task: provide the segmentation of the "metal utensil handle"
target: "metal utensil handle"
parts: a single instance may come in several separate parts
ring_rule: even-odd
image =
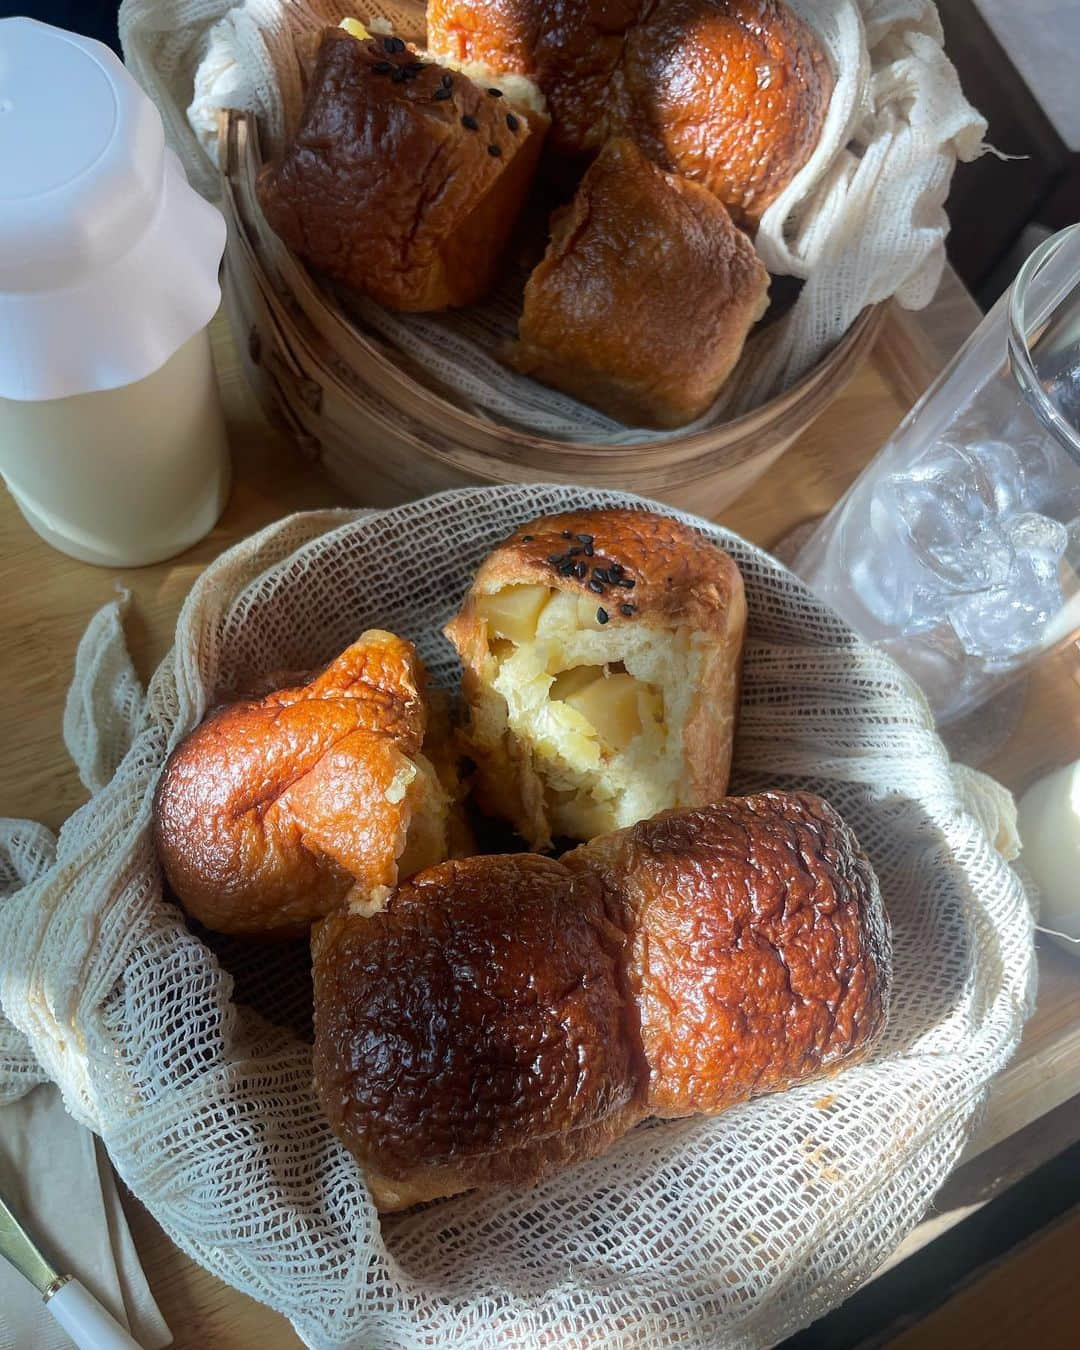
[[[46,1300],[47,1309],[80,1350],[140,1350],[138,1344],[120,1324],[115,1320],[77,1279],[72,1277],[65,1280]]]

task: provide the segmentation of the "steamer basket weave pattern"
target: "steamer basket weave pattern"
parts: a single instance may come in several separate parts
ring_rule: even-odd
[[[459,312],[401,315],[362,299],[348,306],[364,330],[398,354],[436,390],[450,389],[459,404],[540,436],[605,445],[629,445],[682,439],[759,407],[796,383],[832,349],[866,307],[893,297],[904,307],[917,310],[930,302],[940,281],[948,223],[944,206],[956,162],[979,156],[987,124],[965,98],[944,49],[941,25],[933,0],[787,0],[817,33],[835,73],[835,86],[820,140],[809,160],[765,212],[754,242],[770,273],[803,280],[798,300],[782,318],[756,332],[715,404],[696,421],[668,434],[625,427],[590,407],[506,369],[495,353],[515,333],[527,267],[510,268],[504,285],[484,303]],[[219,109],[226,106],[257,114],[266,156],[278,154],[299,117],[304,93],[303,65],[322,27],[347,15],[389,19],[407,37],[423,34],[425,6],[417,0],[123,0],[119,26],[127,63],[161,108],[166,127],[192,182],[210,197],[221,190],[215,168]]]
[[[195,725],[217,693],[266,670],[303,668],[336,652],[368,625],[387,625],[416,640],[438,683],[455,679],[452,651],[440,634],[483,554],[518,521],[573,505],[648,504],[621,494],[553,487],[499,487],[448,493],[386,512],[336,511],[291,516],[224,554],[196,582],[178,622],[176,644],[142,697],[123,643],[119,601],[97,615],[81,646],[65,722],[66,741],[93,796],[54,839],[39,826],[13,820],[0,824],[0,1000],[0,1092],[13,1098],[44,1074],[60,1083],[70,1111],[101,1134],[122,1177],[180,1246],[224,1279],[285,1313],[308,1344],[319,1346],[763,1346],[812,1320],[864,1279],[915,1223],[968,1139],[992,1078],[1015,1048],[1033,989],[1032,918],[1022,884],[990,843],[996,805],[979,776],[951,768],[924,703],[892,662],[860,643],[770,557],[720,528],[683,516],[734,554],[747,582],[750,620],[734,790],[800,786],[826,795],[853,825],[878,871],[894,927],[894,1008],[886,1039],[873,1058],[834,1077],[720,1115],[639,1127],[606,1155],[530,1191],[456,1198],[379,1224],[357,1167],[332,1136],[313,1099],[309,1046],[300,1033],[309,996],[306,967],[294,949],[224,945],[215,956],[164,898],[149,833],[152,790],[168,749]]]

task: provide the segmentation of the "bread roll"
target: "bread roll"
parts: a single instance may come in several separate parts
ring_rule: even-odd
[[[464,0],[428,0],[428,47],[459,59],[475,59],[534,78],[547,97],[553,121],[550,142],[553,150],[572,157],[593,155],[610,137],[631,136],[656,163],[704,184],[728,206],[737,222],[751,228],[808,159],[820,137],[833,86],[832,74],[817,35],[779,0]]]
[[[600,1152],[644,1117],[715,1113],[762,1093],[777,1091],[868,1052],[885,1023],[890,977],[890,934],[875,876],[851,832],[825,802],[805,794],[765,793],[665,815],[577,849],[559,862],[526,854],[477,857],[432,868],[394,891],[383,911],[371,917],[334,913],[314,929],[315,1084],[332,1127],[361,1163],[379,1208],[389,1211],[475,1187],[524,1186]]]
[[[170,755],[157,788],[154,807],[154,838],[167,879],[184,908],[207,927],[229,933],[294,935],[339,904],[377,905],[399,878],[444,859],[461,836],[447,840],[452,823],[452,784],[443,782],[422,749],[428,728],[424,670],[412,644],[389,633],[371,629],[308,684],[229,705],[212,714]],[[436,746],[446,779],[451,772],[443,750]]]
[[[608,897],[615,895],[632,919],[628,924],[627,978],[640,1020],[641,1051],[648,1068],[646,1103],[649,1113],[667,1118],[716,1111],[759,1094],[783,1088],[869,1049],[885,1025],[891,972],[891,935],[876,877],[853,832],[824,800],[807,793],[769,791],[689,811],[672,811],[580,847],[561,860],[576,875],[598,876]]]
[[[395,310],[424,311],[471,304],[494,283],[509,236],[534,173],[548,118],[502,94],[497,85],[480,86],[464,76],[421,59],[397,37],[360,40],[341,29],[328,29],[323,37],[299,127],[281,159],[264,167],[256,189],[269,224],[293,250],[329,275]]]
[[[504,355],[517,370],[574,396],[627,424],[664,428],[681,426],[706,412],[737,362],[749,331],[767,308],[769,278],[748,237],[735,227],[721,202],[698,184],[659,169],[628,139],[610,141],[588,170],[571,205],[555,214],[548,251],[527,282],[518,340]]]
[[[716,801],[727,791],[746,612],[742,578],[730,557],[692,530],[664,516],[627,510],[599,510],[548,516],[522,526],[484,561],[459,613],[445,631],[463,661],[463,692],[470,711],[465,750],[476,761],[475,792],[482,811],[506,819],[533,848],[547,848],[555,835],[583,839],[635,822],[667,807]]]

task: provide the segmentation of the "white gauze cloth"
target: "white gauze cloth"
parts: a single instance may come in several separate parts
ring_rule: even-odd
[[[306,945],[200,939],[166,899],[151,839],[151,796],[166,755],[223,691],[266,671],[303,669],[334,656],[367,627],[389,627],[416,642],[437,683],[452,687],[460,670],[442,633],[484,555],[516,525],[538,514],[584,506],[647,504],[622,494],[549,485],[458,490],[386,511],[328,511],[291,516],[227,551],[197,580],[179,616],[174,647],[138,699],[116,603],[98,615],[81,644],[65,725],[67,744],[93,794],[53,841],[28,822],[0,822],[0,865],[20,883],[0,900],[0,1000],[8,1021],[0,1091],[13,1097],[44,1073],[59,1084],[70,1112],[100,1133],[122,1178],[179,1246],[223,1279],[287,1315],[307,1344],[320,1347],[764,1347],[809,1322],[850,1293],[914,1226],[969,1140],[992,1079],[1015,1050],[1034,990],[1033,920],[1023,885],[991,840],[1009,838],[1012,799],[987,778],[952,768],[921,694],[889,659],[861,642],[776,561],[720,527],[670,511],[731,552],[744,576],[750,613],[732,791],[806,789],[828,798],[856,831],[877,871],[893,925],[894,979],[890,1026],[873,1056],[828,1078],[720,1114],[638,1127],[602,1156],[527,1190],[461,1196],[379,1222],[358,1166],[331,1133],[313,1094]]]
[[[818,32],[831,59],[837,82],[821,138],[809,161],[764,215],[754,243],[770,272],[804,279],[799,297],[786,316],[752,336],[739,365],[712,408],[695,422],[669,434],[628,428],[586,405],[510,371],[493,354],[515,331],[527,267],[515,270],[492,298],[468,310],[433,314],[399,315],[363,298],[347,302],[361,326],[406,355],[440,389],[451,389],[462,404],[539,435],[602,444],[634,444],[685,436],[748,411],[787,389],[822,358],[866,307],[894,296],[905,308],[918,309],[930,301],[940,280],[948,222],[944,205],[955,163],[979,155],[987,125],[964,97],[943,48],[940,22],[932,0],[788,0]],[[330,0],[123,0],[119,27],[128,65],[163,110],[166,126],[194,184],[211,197],[220,191],[216,171],[217,110],[226,106],[258,113],[264,154],[276,155],[298,119],[304,94],[300,51],[310,51],[313,33],[346,14],[389,17],[406,36],[423,33],[423,7],[417,4]]]

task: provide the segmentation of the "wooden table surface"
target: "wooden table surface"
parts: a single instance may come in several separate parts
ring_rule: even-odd
[[[133,593],[125,627],[136,666],[145,679],[170,645],[176,613],[197,573],[225,547],[289,511],[343,503],[318,470],[301,461],[263,419],[238,370],[228,329],[220,314],[214,324],[215,353],[229,422],[236,472],[233,494],[220,524],[199,546],[177,559],[147,568],[115,572],[81,564],[49,549],[26,527],[6,491],[0,495],[0,629],[5,637],[0,665],[8,695],[0,704],[0,815],[33,817],[56,828],[85,797],[61,740],[61,713],[78,640],[94,611],[115,596],[117,581]],[[949,316],[963,326],[971,317],[962,296],[940,300],[929,322],[898,316],[887,326],[878,350],[838,400],[759,483],[720,515],[722,522],[760,545],[771,546],[797,525],[829,507],[894,427],[950,344]],[[996,1180],[1018,1176],[1080,1133],[1080,1111],[1055,1110],[1080,1095],[1080,962],[1046,946],[1040,951],[1041,997],[1019,1053],[995,1086],[984,1125],[957,1177],[972,1179],[952,1210],[934,1212],[903,1247],[910,1252],[986,1198]],[[180,1347],[286,1347],[300,1344],[285,1319],[222,1284],[183,1255],[135,1200],[130,1199],[129,1216],[151,1285]],[[1010,788],[1020,791],[1036,774],[1080,756],[1080,661],[1075,647],[1043,663],[1029,683],[1020,725],[987,767]],[[1002,1149],[1017,1139],[1025,1141],[1011,1163],[1002,1161]]]

